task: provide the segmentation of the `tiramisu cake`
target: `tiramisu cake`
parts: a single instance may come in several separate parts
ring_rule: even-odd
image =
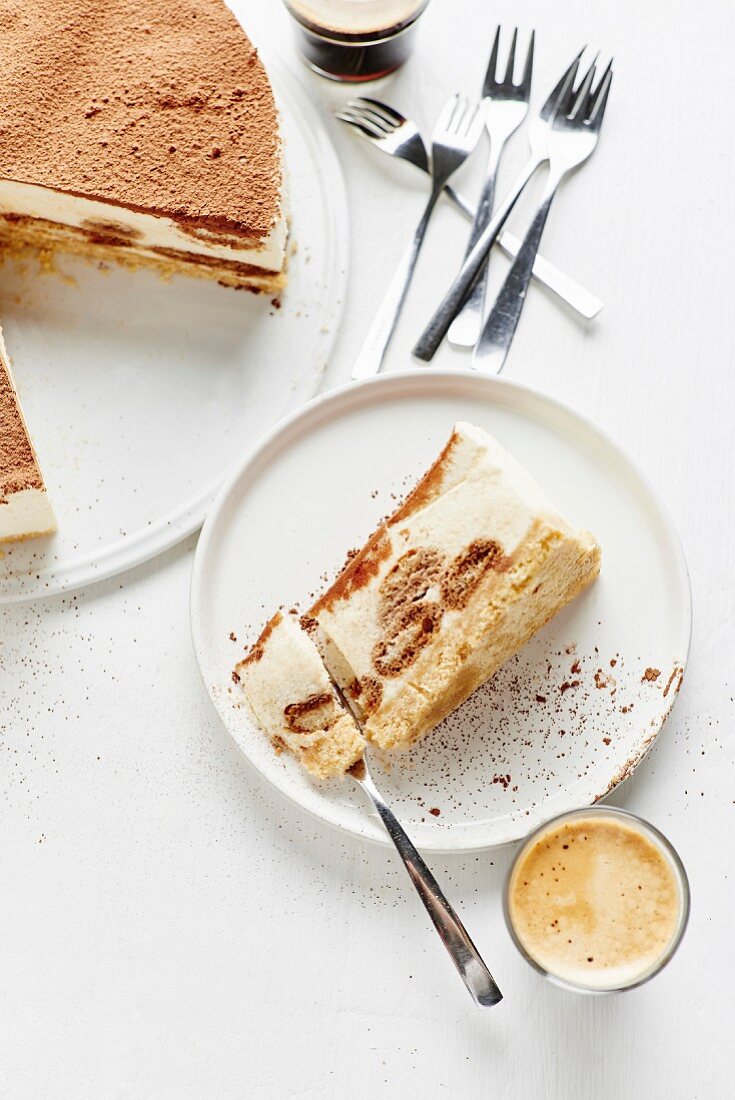
[[[254,715],[277,749],[289,749],[311,774],[321,779],[342,775],[364,754],[364,739],[353,717],[338,696],[313,642],[301,628],[295,615],[277,613],[270,621],[245,659],[236,666],[235,674],[242,684]]]
[[[15,390],[2,336],[0,330],[0,542],[51,533],[56,529],[56,522],[33,447],[24,420]]]
[[[68,251],[206,277],[230,286],[273,292],[283,287],[287,229],[283,206],[282,150],[276,109],[269,80],[256,51],[222,0],[0,0],[0,241]]]
[[[468,423],[457,423],[441,455],[406,500],[377,531],[310,610],[304,620],[322,656],[321,691],[329,697],[327,671],[353,711],[364,737],[384,749],[405,748],[429,731],[485,681],[539,629],[599,574],[601,549],[589,533],[572,529],[557,513],[537,483],[492,436]],[[292,663],[279,657],[270,626],[239,670],[244,688],[262,725],[272,735],[275,718],[265,720],[244,670],[260,652],[259,693],[277,693]],[[310,667],[317,678],[316,652],[308,640]],[[352,753],[335,760],[335,770],[345,770]],[[289,627],[296,647],[296,620]],[[322,724],[319,735],[330,738]]]
[[[600,568],[600,547],[589,533],[573,530],[556,512],[534,479],[485,431],[466,423],[458,423],[440,456],[403,504],[376,532],[309,612],[316,625],[327,665],[356,712],[367,738],[384,748],[406,747],[430,730],[484,682],[546,622],[595,578]]]
[[[60,249],[96,258],[208,278],[230,287],[275,293],[284,286],[287,231],[283,202],[282,148],[276,109],[269,80],[256,51],[222,0],[0,0],[0,247]],[[54,519],[5,363],[0,368],[0,538],[31,536],[52,529]]]

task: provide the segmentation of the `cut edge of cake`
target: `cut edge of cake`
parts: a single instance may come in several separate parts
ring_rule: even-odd
[[[67,252],[130,267],[154,268],[166,278],[179,273],[215,281],[226,286],[277,295],[285,286],[289,235],[282,130],[269,78],[256,49],[224,0],[114,0],[98,12],[85,0],[41,6],[27,14],[0,0],[8,60],[0,81],[0,101],[4,122],[0,191],[0,241],[8,251]]]
[[[365,740],[354,718],[338,694],[316,647],[295,614],[278,612],[269,621],[244,659],[235,666],[235,673],[254,717],[277,751],[289,750],[314,778],[327,779],[342,776],[364,755]]]
[[[56,519],[22,411],[15,386],[1,328],[0,329],[0,543],[16,541],[51,534],[57,530]]]

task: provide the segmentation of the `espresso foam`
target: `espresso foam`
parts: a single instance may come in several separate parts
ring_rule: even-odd
[[[679,929],[682,902],[678,881],[670,861],[658,845],[639,828],[610,815],[567,821],[541,834],[520,860],[513,873],[509,891],[509,915],[516,935],[530,956],[547,972],[572,983],[598,989],[613,988],[634,983],[653,969],[668,949]]]

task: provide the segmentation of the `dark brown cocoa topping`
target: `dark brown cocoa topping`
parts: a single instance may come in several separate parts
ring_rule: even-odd
[[[441,453],[405,500],[392,515],[388,521],[388,526],[392,526],[401,522],[424,507],[432,501],[440,494],[444,480],[445,468],[450,460],[452,453],[459,441],[459,435],[453,430],[449,439]]]
[[[266,624],[258,638],[244,659],[235,667],[239,667],[258,662],[263,657],[265,644],[277,625],[281,623],[283,617],[281,612],[277,612]]]
[[[1,172],[5,178],[99,200],[117,206],[174,218],[177,223],[257,240],[266,237],[280,213],[281,153],[276,110],[268,78],[255,50],[222,0],[58,0],[47,3],[0,0],[4,64],[0,70]]]
[[[9,373],[0,353],[0,503],[7,503],[3,498],[27,489],[43,489],[43,481]]]
[[[310,635],[312,636],[318,625],[315,619],[309,613],[305,613],[301,615],[299,620],[301,628]]]
[[[361,551],[350,560],[331,587],[314,605],[309,612],[310,617],[317,616],[321,610],[332,607],[338,600],[347,599],[355,592],[366,586],[373,577],[377,576],[381,563],[389,557],[391,552],[391,542],[382,526],[375,533]]]

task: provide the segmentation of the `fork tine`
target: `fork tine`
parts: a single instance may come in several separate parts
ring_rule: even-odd
[[[596,66],[599,54],[596,54],[588,70],[577,89],[573,91],[573,104],[570,113],[572,117],[584,117],[582,110],[591,89],[596,70]]]
[[[364,121],[368,121],[380,129],[381,133],[386,134],[392,133],[396,128],[396,124],[381,115],[370,108],[364,107],[356,107],[352,103],[348,103],[345,111]]]
[[[471,111],[471,107],[467,99],[463,97],[461,108],[461,112],[459,116],[456,120],[454,130],[457,135],[460,136],[466,133],[468,120]]]
[[[337,117],[346,122],[359,122],[373,130],[381,136],[385,136],[387,132],[383,125],[379,124],[376,120],[366,113],[347,106],[342,112],[338,113]]]
[[[455,103],[450,122],[446,129],[450,130],[454,133],[458,132],[461,126],[466,110],[467,101],[464,97],[458,94]]]
[[[461,102],[461,96],[457,92],[445,102],[434,128],[434,134],[443,133],[451,129],[454,117]]]
[[[528,49],[523,73],[519,89],[527,93],[530,89],[532,78],[535,39],[535,30],[532,30]]]
[[[500,35],[500,26],[498,26],[495,35],[486,71],[483,87],[483,96],[487,96],[496,84],[498,55]]]
[[[478,103],[471,112],[468,124],[466,135],[472,144],[473,148],[477,145],[484,127],[484,116]]]
[[[379,139],[385,138],[389,132],[368,117],[346,110],[336,116],[340,120],[354,126],[360,127],[367,135]]]
[[[379,113],[385,116],[398,126],[406,121],[405,117],[392,107],[385,103],[367,96],[363,96],[349,102],[364,103]]]
[[[612,71],[612,59],[611,59],[594,89],[590,89],[583,110],[584,116],[588,122],[590,121],[595,110],[596,105],[600,98],[601,91],[605,80]]]
[[[602,78],[594,96],[595,101],[590,115],[588,120],[591,128],[595,132],[599,131],[605,111],[613,76],[611,66],[611,62]]]
[[[380,140],[386,135],[376,127],[371,128],[363,121],[341,113],[336,115],[336,118],[342,121],[358,132],[371,140]]]
[[[468,133],[468,129],[474,114],[474,107],[467,98],[463,98],[463,105],[462,114],[457,126],[456,133],[460,136],[464,136]]]
[[[515,64],[515,58],[518,34],[518,27],[514,29],[503,83],[507,85],[513,85],[513,80]]]
[[[578,70],[580,61],[586,47],[583,47],[576,56],[557,84],[552,90],[543,106],[542,111],[549,111],[554,109],[557,105],[563,91],[568,87],[572,87]]]

